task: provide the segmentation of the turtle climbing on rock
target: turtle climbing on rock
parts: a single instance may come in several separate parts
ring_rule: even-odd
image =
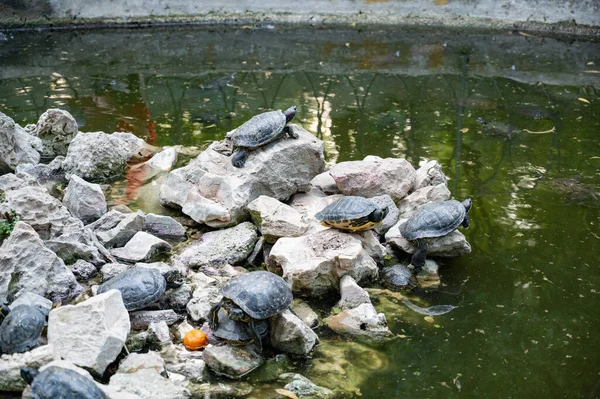
[[[455,230],[461,225],[467,229],[470,223],[468,213],[472,205],[471,199],[467,199],[462,202],[451,200],[429,203],[422,206],[400,227],[400,232],[403,237],[409,241],[413,242],[418,248],[412,256],[411,263],[417,270],[422,269],[425,263],[428,246],[428,242],[431,239],[444,236]]]
[[[37,369],[29,368],[22,368],[20,371],[21,376],[27,383],[31,385],[31,391],[34,399],[79,399],[83,398],[90,399],[108,399],[108,397],[91,379],[87,378],[73,370],[55,366],[49,366],[39,373]]]
[[[223,340],[231,345],[236,346],[246,345],[254,341],[254,337],[247,324],[243,322],[229,319],[227,312],[222,307],[218,313],[218,328],[213,332],[214,336]],[[266,319],[255,321],[255,328],[261,341],[267,336],[269,324]]]
[[[315,215],[316,219],[320,221],[322,225],[352,232],[360,232],[372,229],[382,222],[388,213],[388,208],[380,208],[371,201],[365,198],[357,196],[345,196],[335,201],[327,206]]]
[[[250,119],[236,129],[231,136],[232,144],[238,150],[233,154],[232,161],[232,165],[238,168],[243,167],[250,150],[258,148],[276,140],[283,135],[286,134],[295,140],[299,137],[288,124],[294,117],[297,111],[297,107],[293,106],[282,112],[281,110],[265,112],[255,116]]]
[[[25,352],[37,346],[39,338],[46,323],[46,315],[41,310],[34,306],[30,305],[18,305],[11,310],[5,305],[1,305],[1,312],[5,315],[4,319],[0,325],[0,353],[9,354]]]
[[[234,321],[243,322],[260,351],[262,351],[262,344],[260,322],[282,312],[288,308],[293,298],[291,289],[284,279],[268,271],[255,271],[243,274],[230,280],[222,289],[223,299],[212,307],[209,314],[209,322],[212,330],[217,331],[219,327],[219,310],[224,309],[229,319]]]

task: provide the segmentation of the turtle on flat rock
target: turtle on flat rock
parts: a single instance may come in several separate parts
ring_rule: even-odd
[[[37,346],[37,342],[46,323],[46,315],[38,307],[23,304],[16,306],[11,310],[5,305],[2,305],[2,313],[6,315],[0,326],[0,353],[11,354],[25,352]]]
[[[37,369],[29,368],[22,368],[20,371],[21,376],[27,383],[31,385],[31,391],[34,399],[108,399],[108,397],[91,379],[87,378],[73,370],[55,366],[49,366],[39,373]]]
[[[229,319],[235,321],[246,323],[257,346],[262,352],[262,342],[259,322],[284,311],[288,308],[293,298],[291,289],[284,279],[269,271],[256,271],[240,275],[230,280],[222,289],[223,299],[212,307],[209,314],[209,323],[213,333],[219,329],[219,310],[224,309]]]
[[[468,216],[468,212],[473,204],[470,198],[462,202],[451,200],[429,203],[422,206],[400,227],[400,233],[406,239],[416,244],[418,248],[412,256],[411,263],[418,270],[422,269],[425,263],[429,239],[445,236],[455,230],[461,225],[468,229],[470,222]]]
[[[297,107],[293,106],[282,112],[281,110],[265,112],[255,116],[250,119],[236,129],[231,136],[232,144],[238,150],[233,154],[232,161],[232,165],[238,168],[243,167],[250,150],[258,148],[276,140],[283,135],[286,134],[295,140],[299,137],[288,124],[294,117],[297,111]]]
[[[365,198],[357,196],[344,196],[328,205],[322,210],[315,215],[315,218],[320,221],[322,225],[352,232],[360,232],[372,229],[382,222],[388,213],[388,208],[380,208],[371,201]]]

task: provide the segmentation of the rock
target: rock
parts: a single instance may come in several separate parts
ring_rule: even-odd
[[[346,195],[353,195],[367,197],[377,196],[387,194],[391,196],[394,201],[398,201],[405,197],[413,188],[416,176],[416,172],[410,163],[404,159],[394,158],[387,158],[383,159],[379,157],[370,156],[361,161],[356,161],[342,162],[333,166],[329,172],[334,179],[339,190]]]
[[[278,354],[273,357],[266,360],[262,367],[261,367],[249,376],[249,381],[254,384],[277,381],[278,377],[282,374],[294,370],[295,366],[289,356],[285,354]]]
[[[434,186],[428,186],[418,189],[404,199],[400,201],[399,207],[400,217],[407,218],[421,206],[431,202],[436,202],[450,199],[451,194],[446,185],[441,184]]]
[[[284,204],[277,200],[263,195],[254,200],[248,204],[247,208],[253,220],[259,227],[260,232],[267,242],[274,243],[279,237],[295,237],[300,236],[308,229],[308,225],[303,222],[301,214],[293,208]]]
[[[434,186],[442,184],[442,185],[447,186],[447,178],[444,174],[442,170],[442,166],[435,160],[431,160],[426,163],[416,170],[416,174],[415,183],[413,189],[415,191],[421,188],[428,186]]]
[[[52,345],[43,345],[26,352],[9,355],[4,355],[0,357],[0,392],[19,392],[24,390],[27,385],[20,375],[20,369],[24,367],[29,367],[38,369],[44,365],[51,362],[56,359]]]
[[[439,287],[441,283],[439,273],[439,265],[433,260],[427,259],[423,268],[417,273],[416,278],[418,282],[419,287],[423,289],[434,289]]]
[[[384,262],[384,258],[386,251],[385,247],[380,243],[377,236],[373,230],[370,230],[352,234],[354,237],[360,240],[364,248],[374,261],[381,264]]]
[[[126,215],[116,226],[109,230],[96,232],[96,234],[100,242],[107,248],[121,247],[131,240],[134,235],[143,229],[145,216],[140,210],[138,212]]]
[[[340,287],[341,299],[335,306],[343,310],[348,309],[352,309],[357,307],[364,303],[371,304],[371,301],[368,293],[360,287],[350,275],[345,275],[340,280]]]
[[[319,323],[319,318],[317,314],[307,303],[302,300],[298,298],[294,298],[291,303],[290,307],[293,311],[308,327],[313,328],[317,327]]]
[[[17,166],[16,171],[17,174],[26,173],[33,177],[38,182],[42,184],[49,182],[56,183],[62,183],[66,181],[64,170],[62,168],[62,164],[64,160],[64,156],[58,156],[48,164],[22,164]]]
[[[208,320],[210,309],[222,299],[220,287],[214,286],[206,286],[202,288],[198,288],[194,291],[193,296],[188,302],[186,308],[189,315],[195,321],[199,321]]]
[[[177,159],[177,151],[173,148],[167,148],[156,154],[150,159],[144,163],[138,164],[132,167],[143,180],[148,180],[160,173],[170,171]]]
[[[121,273],[132,267],[132,266],[127,264],[121,263],[107,263],[101,267],[100,271],[102,278],[102,282],[107,281]]]
[[[165,369],[163,360],[159,353],[151,351],[143,354],[134,353],[130,354],[122,360],[116,373],[134,373],[142,369],[151,369],[155,371],[159,374],[164,373]]]
[[[404,265],[400,264],[384,268],[381,274],[382,285],[393,291],[402,291],[411,290],[417,286],[417,282],[410,269]]]
[[[110,180],[123,175],[130,155],[126,148],[126,143],[122,140],[116,137],[102,132],[84,133],[79,132],[72,140],[64,160],[63,167],[68,176],[74,174],[88,181],[93,182]]]
[[[12,173],[8,173],[6,174],[0,175],[0,190],[6,193],[6,192],[28,186],[30,185],[39,186],[38,182],[37,182],[33,176],[27,174],[19,173],[18,172],[18,176]]]
[[[262,357],[258,352],[254,344],[237,347],[228,345],[218,346],[209,345],[203,352],[203,359],[205,363],[211,371],[218,375],[222,375],[234,379],[238,379],[243,377],[260,366],[264,361]]]
[[[167,310],[143,310],[132,312],[130,314],[131,329],[136,330],[143,330],[147,329],[150,324],[154,322],[159,322],[163,321],[167,323],[167,325],[172,325],[181,319],[172,309]]]
[[[172,372],[180,374],[186,376],[191,382],[196,383],[201,383],[206,379],[204,378],[206,365],[204,361],[200,359],[189,359],[183,362],[172,364],[167,365],[168,372]]]
[[[310,180],[324,169],[323,143],[301,127],[293,125],[293,129],[299,136],[297,140],[285,139],[278,140],[252,151],[244,168],[235,168],[231,163],[231,158],[216,151],[219,143],[214,143],[187,166],[170,173],[161,189],[161,201],[163,205],[180,207],[196,221],[214,227],[232,226],[248,218],[246,207],[248,203],[262,195],[281,200],[285,200],[295,193],[301,191],[308,191],[310,187]]]
[[[315,384],[307,378],[299,374],[293,373],[285,373],[279,376],[279,380],[287,382],[287,384],[283,388],[295,394],[300,399],[328,399],[336,396],[334,392],[327,388],[322,387]]]
[[[64,263],[56,254],[46,247],[32,227],[23,222],[17,222],[11,235],[4,242],[0,248],[0,264],[2,268],[0,272],[0,301],[8,299],[10,301],[18,296],[21,291],[28,291],[43,296],[54,302],[62,302],[71,299],[82,291],[74,276]]]
[[[226,264],[236,264],[244,261],[251,253],[258,238],[256,228],[251,222],[244,222],[234,227],[205,233],[199,240],[186,247],[181,254],[177,255],[173,260],[173,265],[183,265],[190,268],[198,268],[204,266],[218,266]]]
[[[55,354],[70,361],[74,364],[92,370],[101,375],[109,364],[115,360],[121,351],[130,331],[130,325],[129,314],[125,308],[119,291],[111,290],[105,293],[98,295],[76,305],[68,305],[53,309],[50,313],[48,323],[48,343],[54,347]]]
[[[74,263],[80,259],[88,261],[97,266],[103,265],[106,261],[105,259],[111,259],[110,254],[98,240],[93,232],[84,226],[82,222],[78,221],[73,225],[63,228],[61,235],[45,241],[46,246],[56,253],[65,263],[69,265]]]
[[[143,231],[138,231],[123,248],[116,248],[111,250],[110,253],[117,259],[121,261],[132,263],[144,261],[148,261],[160,254],[170,252],[171,246],[169,243]]]
[[[82,282],[88,281],[96,275],[97,271],[96,267],[92,264],[79,258],[74,264],[69,267],[71,271],[77,280],[77,281]]]
[[[384,195],[368,198],[376,205],[381,208],[388,207],[388,213],[382,222],[373,229],[374,231],[383,236],[393,225],[397,223],[400,214],[399,210],[391,196],[387,195]]]
[[[364,303],[355,308],[344,310],[338,314],[331,316],[325,320],[329,328],[341,335],[345,335],[357,340],[368,343],[377,344],[384,342],[394,337],[388,328],[386,319],[383,313],[378,314],[372,304],[368,303]]]
[[[289,310],[286,310],[270,318],[270,332],[271,344],[276,348],[282,351],[294,354],[303,355],[308,355],[314,347],[319,341],[317,334],[300,319]]]
[[[321,191],[326,194],[338,194],[341,192],[338,188],[334,179],[329,172],[323,172],[314,177],[310,182],[313,187],[315,187]]]
[[[178,312],[185,312],[188,302],[191,300],[193,291],[192,287],[188,284],[184,284],[179,287],[167,290],[164,296],[164,298],[168,306]]]
[[[320,295],[332,290],[337,290],[339,278],[348,273],[357,281],[376,277],[378,272],[377,264],[367,253],[360,240],[352,235],[333,229],[328,229],[304,236],[295,238],[280,238],[272,248],[269,258],[269,267],[273,270],[282,269],[283,277],[291,284],[293,292],[306,295]]]
[[[117,226],[127,215],[127,214],[118,211],[113,208],[109,211],[103,215],[96,221],[85,226],[97,234],[101,232],[105,232],[110,230]]]
[[[37,164],[40,160],[40,154],[34,147],[41,148],[41,142],[37,139],[29,135],[25,130],[15,123],[13,119],[0,112],[0,169],[7,169],[14,170],[19,164]],[[33,143],[29,140],[38,140],[38,143]]]
[[[78,132],[78,126],[76,121],[70,113],[64,110],[52,108],[42,114],[38,120],[34,134],[41,139],[43,146],[41,153],[42,157],[49,158],[55,157],[59,155],[66,155],[69,144]]]
[[[11,310],[15,307],[21,305],[29,305],[34,306],[39,309],[47,316],[52,308],[53,302],[37,294],[30,292],[22,291],[12,302],[9,306]]]
[[[260,266],[260,265],[264,259],[264,255],[265,239],[261,235],[258,239],[252,251],[246,260],[250,264],[256,266]]]
[[[182,239],[186,237],[186,232],[184,227],[176,220],[168,216],[155,215],[155,214],[150,213],[145,216],[143,230],[144,231],[157,237],[177,239]]]
[[[103,192],[98,184],[89,183],[73,174],[70,179],[62,202],[73,215],[81,220],[86,224],[90,223],[98,219],[107,212],[107,203]]]
[[[150,322],[147,328],[147,331],[151,338],[158,342],[161,347],[167,346],[172,344],[171,336],[170,335],[169,326],[165,320],[158,321],[154,321]]]
[[[183,399],[191,397],[188,389],[184,387],[184,377],[174,373],[169,374],[169,378],[165,378],[160,372],[156,370],[156,364],[160,356],[156,355],[142,354],[131,354],[138,357],[131,361],[131,367],[127,367],[127,372],[119,371],[110,378],[109,387],[111,387],[137,395],[145,399]]]
[[[229,382],[219,381],[214,383],[194,384],[190,384],[189,388],[192,392],[194,398],[242,398],[247,397],[252,393],[253,389],[252,385],[244,381]]]
[[[131,133],[127,132],[115,132],[109,135],[113,138],[118,138],[124,142],[124,147],[127,152],[128,159],[145,159],[150,156],[158,150],[159,150],[159,147],[155,147],[147,143],[142,139]]]
[[[305,234],[315,233],[314,232],[328,229],[328,227],[323,226],[315,217],[314,215],[336,200],[342,197],[341,195],[336,195],[326,196],[319,190],[313,188],[310,192],[297,194],[293,196],[290,202],[290,206],[300,212],[303,217],[303,221],[309,225],[309,228]]]

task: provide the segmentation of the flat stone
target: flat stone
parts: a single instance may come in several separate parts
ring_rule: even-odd
[[[209,345],[203,352],[203,359],[205,363],[211,371],[218,375],[222,375],[234,379],[238,379],[243,377],[263,364],[264,360],[258,352],[254,344],[236,347],[227,344],[222,346],[217,346]]]
[[[319,341],[317,334],[298,317],[287,309],[281,313],[270,318],[270,332],[271,344],[276,348],[282,351],[299,355],[308,355]]]
[[[155,214],[150,213],[145,216],[143,231],[147,232],[157,237],[178,238],[186,238],[186,233],[185,228],[176,220],[168,216],[155,215]]]
[[[190,382],[196,383],[200,383],[205,381],[205,375],[206,365],[204,361],[200,359],[189,359],[185,361],[180,363],[168,364],[167,367],[168,372],[172,372],[180,374],[186,376]]]
[[[247,208],[254,222],[257,224],[262,235],[267,242],[274,243],[279,237],[295,237],[300,236],[308,229],[308,225],[303,222],[301,214],[293,208],[273,198],[265,196],[261,196],[248,204]]]
[[[103,192],[100,185],[87,182],[75,175],[72,175],[67,186],[63,200],[63,203],[74,217],[78,218],[86,224],[93,222],[98,219],[107,212],[107,203]]]
[[[105,232],[112,229],[118,225],[127,215],[121,212],[114,209],[110,210],[99,218],[99,219],[94,222],[87,225],[87,227],[94,231],[97,234],[101,232]]]
[[[171,249],[171,245],[165,241],[145,232],[140,231],[136,233],[126,245],[122,248],[113,248],[110,252],[115,258],[122,261],[131,263],[148,261],[160,254],[169,252]]]
[[[191,395],[188,389],[184,387],[185,378],[172,372],[167,379],[153,368],[141,368],[128,373],[117,373],[110,378],[109,387],[137,395],[145,399],[185,399],[190,397]]]
[[[122,247],[137,233],[143,230],[145,215],[140,211],[132,214],[128,214],[112,229],[105,231],[100,231],[96,233],[99,240],[106,248]]]
[[[150,324],[154,322],[159,322],[163,321],[167,323],[167,325],[172,325],[180,320],[180,316],[171,309],[166,310],[143,310],[131,312],[130,315],[131,328],[134,330],[143,330],[147,329]]]
[[[338,314],[331,316],[325,320],[329,328],[339,334],[351,337],[362,342],[373,343],[375,344],[384,342],[392,338],[393,335],[388,328],[386,319],[383,313],[378,314],[374,307],[369,303],[364,303],[354,308],[344,310]]]
[[[334,179],[328,171],[321,173],[316,176],[310,181],[311,185],[326,194],[339,194],[340,190],[338,188]]]

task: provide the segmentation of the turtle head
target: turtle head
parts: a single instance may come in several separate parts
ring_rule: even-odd
[[[466,212],[468,213],[472,205],[472,200],[469,198],[465,200],[461,203],[465,208]]]
[[[487,120],[486,122],[483,118],[479,117],[475,120],[479,123],[484,125],[487,124]]]
[[[389,210],[388,206],[384,208],[379,208],[377,209],[369,215],[369,220],[374,223],[378,223],[382,221],[387,215],[389,211]]]
[[[226,304],[225,307],[229,319],[235,321],[248,322],[250,318],[249,317],[241,308],[232,302],[230,304]]]
[[[297,106],[292,106],[283,112],[286,118],[286,123],[288,123],[295,117],[297,110]]]
[[[163,276],[167,283],[167,287],[172,288],[176,288],[181,286],[184,282],[184,278],[182,274],[179,270],[170,270],[163,274]]]
[[[20,373],[20,374],[22,378],[27,384],[31,385],[36,376],[39,374],[39,371],[35,369],[31,368],[21,368]]]

